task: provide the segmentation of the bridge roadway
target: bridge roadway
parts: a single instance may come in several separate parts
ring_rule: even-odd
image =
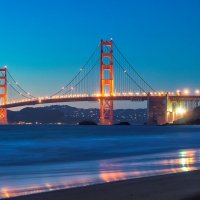
[[[36,105],[41,104],[51,104],[55,103],[72,102],[92,101],[99,101],[102,99],[112,100],[117,101],[122,101],[126,100],[131,101],[147,101],[149,98],[153,100],[154,99],[160,100],[166,98],[166,95],[121,95],[117,96],[107,96],[103,97],[97,96],[71,96],[50,97],[38,98],[32,99],[28,99],[20,101],[9,102],[5,105],[0,105],[0,108],[12,108],[19,107]],[[168,98],[171,101],[200,101],[200,95],[180,95],[182,96],[176,95],[169,95]]]

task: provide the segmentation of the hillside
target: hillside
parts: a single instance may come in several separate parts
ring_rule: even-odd
[[[42,124],[57,123],[76,124],[81,121],[86,120],[93,121],[97,123],[99,122],[99,116],[100,114],[99,109],[91,108],[93,109],[87,109],[77,108],[65,105],[64,106],[58,105],[54,105],[56,106],[52,106],[33,108],[25,108],[19,111],[8,111],[8,121],[11,123],[17,123],[21,122],[26,123],[44,123]],[[143,124],[147,119],[146,109],[116,109],[118,110],[114,110],[115,122],[126,121],[132,124]]]

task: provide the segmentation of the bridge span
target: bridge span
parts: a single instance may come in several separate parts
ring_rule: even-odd
[[[12,108],[28,106],[32,106],[40,104],[53,104],[57,103],[76,102],[87,102],[94,101],[99,102],[102,100],[122,101],[147,101],[150,99],[153,101],[160,101],[166,98],[169,100],[167,101],[176,102],[182,102],[180,101],[187,102],[192,102],[199,103],[200,99],[200,95],[183,96],[177,95],[168,95],[167,93],[163,95],[153,95],[149,94],[145,95],[126,95],[112,96],[108,96],[102,97],[97,95],[87,96],[82,95],[78,96],[71,96],[47,97],[43,97],[32,99],[26,99],[21,101],[17,101],[9,102],[5,105],[0,105],[1,108],[8,108],[6,109]]]
[[[9,102],[5,105],[0,105],[2,109],[3,108],[9,109],[10,108],[22,107],[29,106],[33,106],[41,104],[53,104],[57,103],[76,102],[88,102],[92,101],[101,102],[102,100],[107,101],[146,101],[147,105],[148,117],[149,124],[158,124],[173,123],[173,121],[181,117],[187,110],[191,110],[196,107],[200,105],[200,95],[181,95],[179,94],[171,95],[167,93],[163,94],[148,94],[139,94],[135,95],[131,94],[108,96],[103,97],[98,95],[90,95],[92,96],[86,95],[65,96],[49,97],[43,97],[32,99],[28,99],[20,101]]]
[[[197,91],[195,95],[190,95],[187,90],[185,94],[184,94],[179,91],[175,92],[156,92],[152,87],[135,69],[128,61],[113,41],[104,41],[102,40],[95,49],[91,56],[84,66],[80,68],[77,74],[66,85],[50,96],[44,97],[36,97],[22,88],[10,73],[6,67],[0,69],[0,124],[7,124],[7,109],[11,108],[37,105],[42,104],[50,104],[66,102],[74,102],[95,101],[100,103],[100,123],[106,125],[112,124],[114,120],[113,111],[115,101],[147,101],[147,108],[148,124],[161,124],[170,123],[182,117],[186,112],[191,110],[198,106],[200,102],[200,90]],[[14,93],[16,97],[12,98]]]

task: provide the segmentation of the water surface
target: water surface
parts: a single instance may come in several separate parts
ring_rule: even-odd
[[[104,126],[0,126],[0,198],[15,196],[64,188],[68,188],[112,181],[171,173],[184,172],[195,170],[200,168],[200,126],[175,126],[171,127],[147,126],[112,126],[108,127]]]

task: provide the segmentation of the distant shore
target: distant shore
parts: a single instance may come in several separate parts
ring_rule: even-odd
[[[18,197],[14,198],[11,198],[11,200],[200,200],[200,171],[194,171],[192,172],[187,172],[175,174],[166,175],[144,178],[113,182],[89,186],[70,189],[55,191]]]

